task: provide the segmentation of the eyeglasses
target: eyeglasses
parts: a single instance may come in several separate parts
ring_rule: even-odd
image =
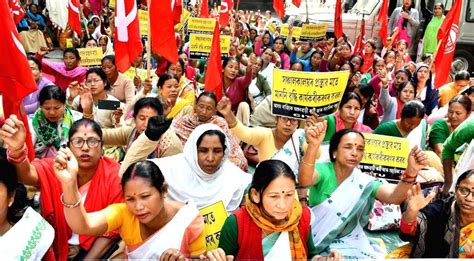
[[[92,79],[94,80],[86,81],[85,84],[87,85],[91,85],[93,82],[95,84],[103,80],[99,79]]]
[[[290,121],[291,124],[295,124],[299,122],[299,120],[297,119],[286,117],[282,116],[281,119],[284,120],[282,121],[286,123],[286,122]]]
[[[466,198],[471,194],[474,196],[474,191],[471,190],[467,188],[462,186],[458,186],[457,189],[460,195]]]
[[[85,142],[87,144],[89,148],[94,148],[98,147],[98,146],[101,141],[100,139],[91,138],[86,140],[85,140],[81,138],[75,138],[71,140],[70,141],[72,146],[76,148],[82,148]]]

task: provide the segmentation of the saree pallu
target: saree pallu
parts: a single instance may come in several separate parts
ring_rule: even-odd
[[[305,134],[303,129],[296,129],[289,140],[285,144],[282,148],[277,151],[271,158],[275,160],[280,160],[286,163],[292,170],[297,177],[299,172],[299,163],[303,156],[303,145],[305,142]]]

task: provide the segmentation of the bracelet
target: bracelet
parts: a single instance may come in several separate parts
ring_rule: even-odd
[[[91,113],[92,114],[83,113],[83,118],[92,119],[93,119],[93,114]]]
[[[417,174],[413,176],[409,176],[407,172],[405,171],[404,171],[401,176],[402,181],[404,179],[408,179],[406,178],[411,179],[415,179],[415,181],[418,175],[418,172]]]
[[[81,202],[81,198],[79,198],[79,199],[76,203],[72,204],[68,204],[64,202],[64,193],[62,193],[60,199],[60,200],[62,204],[65,208],[75,208],[79,206]]]
[[[229,129],[231,129],[237,126],[238,122],[236,119],[232,124],[229,124]]]
[[[315,164],[314,163],[312,164],[305,162],[303,158],[302,157],[301,162],[305,165],[313,167]]]
[[[8,149],[7,150],[7,159],[10,163],[15,164],[20,164],[26,161],[28,154],[28,150],[26,144],[25,144],[19,149],[12,150]],[[16,157],[17,158],[11,156],[12,151],[17,152],[17,151],[21,151],[23,152],[20,156]]]

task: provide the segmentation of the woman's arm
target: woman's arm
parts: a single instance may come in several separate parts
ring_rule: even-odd
[[[102,139],[103,145],[125,146],[126,146],[128,138],[133,130],[133,128],[129,126],[122,126],[122,127],[110,129],[111,128],[106,128],[102,129],[103,134],[103,138]]]
[[[299,170],[298,181],[301,186],[306,187],[314,185],[316,182],[318,177],[318,173],[315,167],[315,162],[318,156],[319,152],[319,148],[324,138],[326,132],[327,126],[327,121],[322,122],[314,123],[309,124],[308,121],[305,127],[306,136],[306,140],[308,144],[304,155],[299,165]]]

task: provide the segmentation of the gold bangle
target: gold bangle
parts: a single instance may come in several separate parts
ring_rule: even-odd
[[[231,129],[237,126],[238,122],[238,120],[236,120],[231,124],[229,124],[229,129]]]
[[[301,162],[305,165],[313,167],[315,164],[314,163],[312,164],[305,162],[303,158],[302,158]]]

